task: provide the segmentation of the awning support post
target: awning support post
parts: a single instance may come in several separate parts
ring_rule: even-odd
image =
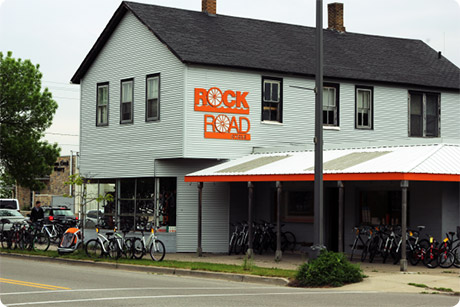
[[[198,240],[197,255],[198,257],[202,257],[202,196],[203,182],[199,182],[198,185]]]
[[[277,231],[276,240],[277,240],[276,244],[275,261],[280,261],[282,260],[281,241],[281,236],[280,215],[282,188],[282,183],[279,181],[276,182],[277,192],[277,217],[276,233]]]
[[[248,182],[248,246],[247,255],[248,259],[252,259],[254,254],[253,249],[253,231],[252,227],[253,219],[252,215],[253,209],[253,197],[254,185],[252,182]]]
[[[401,250],[400,271],[407,271],[406,245],[407,235],[407,191],[409,184],[410,183],[406,180],[402,180],[401,183],[402,195],[401,220],[401,231],[402,235]]]
[[[339,192],[338,207],[338,251],[340,252],[344,252],[344,239],[343,235],[344,235],[343,231],[344,217],[344,185],[342,181],[338,181]]]

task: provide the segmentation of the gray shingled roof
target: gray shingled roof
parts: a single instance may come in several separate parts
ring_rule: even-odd
[[[123,2],[72,79],[72,83],[79,83],[94,59],[126,12],[130,11],[184,63],[210,65],[312,76],[315,72],[315,28],[221,15],[210,16],[205,13],[131,2]],[[352,33],[341,33],[330,30],[324,30],[324,77],[375,82],[395,83],[407,86],[418,86],[460,90],[460,69],[443,57],[438,58],[438,53],[420,40],[405,39]]]

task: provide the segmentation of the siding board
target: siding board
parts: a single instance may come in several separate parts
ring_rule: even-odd
[[[81,131],[80,156],[81,174],[94,174],[99,178],[114,178],[144,176],[151,176],[153,172],[154,159],[161,157],[179,157],[183,155],[183,90],[185,66],[131,13],[127,13],[90,68],[81,83],[82,92],[81,99],[81,117],[80,121]],[[147,74],[161,73],[161,82],[160,121],[152,122],[145,122],[145,81]],[[134,77],[134,105],[133,124],[120,124],[120,80]],[[96,99],[96,86],[97,82],[109,82],[109,125],[105,127],[95,127]]]

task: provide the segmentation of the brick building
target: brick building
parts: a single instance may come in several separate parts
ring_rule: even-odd
[[[69,180],[69,176],[76,173],[77,167],[77,160],[75,155],[70,156],[62,156],[58,158],[54,165],[54,170],[50,175],[39,179],[45,184],[45,188],[39,191],[32,191],[28,188],[17,186],[15,188],[15,196],[19,201],[21,209],[29,210],[37,200],[41,201],[43,205],[55,205],[63,203],[73,206],[73,199],[62,197],[65,194],[74,196],[74,188],[64,183]]]

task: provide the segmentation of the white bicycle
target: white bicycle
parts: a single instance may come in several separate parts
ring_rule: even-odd
[[[133,256],[137,259],[141,259],[148,251],[153,261],[162,261],[164,258],[166,250],[163,242],[157,238],[153,225],[150,223],[145,226],[145,228],[140,228],[142,236],[141,238],[135,238],[133,244]],[[148,230],[149,227],[150,233],[146,241],[144,234],[144,230]]]

